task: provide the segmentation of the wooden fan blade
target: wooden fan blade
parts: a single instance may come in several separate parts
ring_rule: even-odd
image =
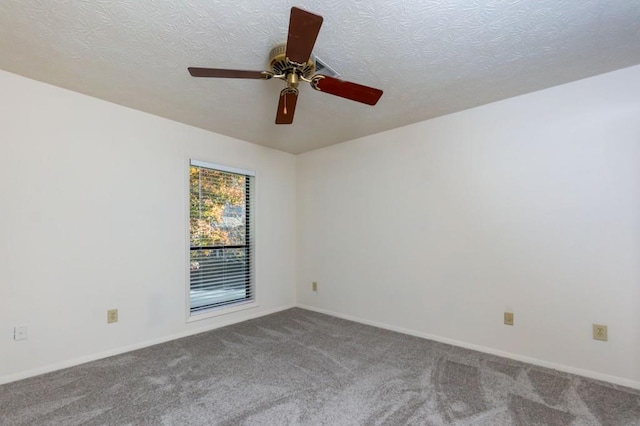
[[[279,101],[276,119],[275,122],[277,124],[292,124],[294,116],[298,95],[298,91],[296,90],[294,91],[290,89],[285,89],[281,91]]]
[[[358,102],[364,103],[370,105],[375,105],[383,94],[383,91],[378,89],[354,83],[341,80],[327,76],[320,76],[323,77],[314,81],[313,87],[317,90]]]
[[[198,77],[230,78],[255,79],[266,79],[267,75],[261,71],[251,71],[239,70],[223,69],[205,68],[189,67],[188,70],[192,77]]]
[[[306,63],[309,59],[315,43],[323,21],[322,17],[303,10],[293,6],[291,10],[286,51],[286,56],[292,61],[301,64]]]

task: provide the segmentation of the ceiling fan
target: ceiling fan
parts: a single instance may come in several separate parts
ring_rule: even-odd
[[[276,78],[285,81],[287,85],[280,93],[275,124],[292,124],[298,96],[298,88],[300,81],[308,83],[316,90],[358,102],[370,105],[375,105],[383,94],[381,90],[341,80],[333,77],[315,73],[315,62],[311,54],[323,21],[322,17],[292,6],[290,17],[287,43],[276,46],[272,49],[269,56],[269,64],[272,71],[254,71],[223,69],[188,67],[189,73],[194,77],[234,78],[249,79],[267,79]]]

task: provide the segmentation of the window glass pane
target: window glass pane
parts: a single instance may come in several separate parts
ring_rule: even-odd
[[[192,313],[203,310],[253,300],[253,292],[251,279],[250,200],[251,176],[226,172],[205,167],[192,165],[190,169],[190,297]]]

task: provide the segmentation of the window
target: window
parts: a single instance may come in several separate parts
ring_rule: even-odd
[[[255,295],[253,280],[252,215],[251,210],[254,173],[192,160],[190,166],[190,273],[189,299],[191,316],[212,309],[254,301]]]

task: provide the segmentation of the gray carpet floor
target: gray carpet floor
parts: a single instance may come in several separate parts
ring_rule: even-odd
[[[13,425],[389,425],[640,425],[640,391],[595,381],[502,358],[372,327],[296,308],[242,323],[13,383],[0,386],[0,425]]]

